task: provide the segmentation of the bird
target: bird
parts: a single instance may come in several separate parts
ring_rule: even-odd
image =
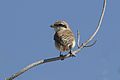
[[[61,52],[69,51],[69,52],[71,56],[76,56],[72,54],[71,49],[75,47],[75,43],[76,44],[74,35],[71,29],[70,28],[70,27],[66,21],[62,20],[58,20],[56,21],[55,22],[55,23],[49,26],[52,28],[54,28],[54,33],[55,31],[54,37],[55,47],[60,51],[60,56],[63,56],[63,54],[61,54]]]

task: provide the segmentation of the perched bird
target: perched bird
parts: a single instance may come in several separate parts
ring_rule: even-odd
[[[72,55],[71,50],[71,49],[75,47],[75,39],[74,35],[69,26],[68,23],[62,20],[59,20],[57,21],[49,27],[54,28],[55,31],[54,38],[56,48],[60,51],[60,56],[64,56],[61,54],[61,52],[70,51],[69,53],[73,56],[75,55]]]

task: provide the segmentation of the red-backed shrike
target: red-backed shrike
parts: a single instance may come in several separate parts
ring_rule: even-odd
[[[75,47],[75,39],[74,35],[69,26],[67,22],[60,20],[56,21],[53,25],[52,23],[51,28],[54,28],[55,31],[54,38],[56,48],[60,51],[60,56],[62,56],[61,52],[68,51],[69,49],[71,54],[71,49]]]

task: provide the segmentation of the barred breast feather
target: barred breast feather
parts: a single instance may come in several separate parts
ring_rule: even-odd
[[[62,52],[64,51],[68,51],[69,50],[75,46],[75,39],[73,34],[72,31],[68,30],[59,30],[61,31],[57,31],[54,36],[55,44],[56,48]]]

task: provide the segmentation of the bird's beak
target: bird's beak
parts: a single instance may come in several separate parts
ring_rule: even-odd
[[[50,25],[51,28],[54,28],[54,25]]]

